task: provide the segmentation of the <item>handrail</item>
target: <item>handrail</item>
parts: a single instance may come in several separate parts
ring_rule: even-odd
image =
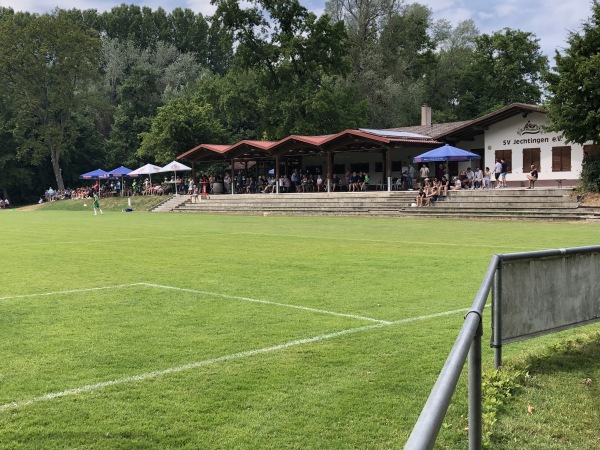
[[[500,260],[499,255],[494,255],[491,260],[471,308],[466,314],[462,328],[419,417],[404,448],[406,450],[432,449],[455,390],[470,348],[474,345],[478,345],[481,351],[481,319],[489,293],[493,283],[495,272]],[[469,395],[469,444],[476,448],[481,448],[481,390],[479,387],[477,395]],[[481,365],[481,355],[470,358],[469,371],[469,377],[474,376],[480,380],[469,380],[469,385],[476,385],[481,386],[481,368],[471,367],[472,363]],[[473,424],[472,419],[480,424]]]

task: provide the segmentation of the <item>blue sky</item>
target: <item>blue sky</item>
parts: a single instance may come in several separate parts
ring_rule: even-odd
[[[430,7],[436,19],[444,18],[455,24],[462,20],[471,18],[482,33],[490,33],[506,27],[534,33],[539,39],[543,52],[552,58],[555,49],[560,49],[566,46],[566,39],[569,31],[580,31],[582,22],[591,16],[591,0],[504,0],[500,1],[482,0],[424,0],[419,2]],[[122,3],[144,5],[156,10],[159,6],[168,11],[177,7],[188,8],[209,16],[215,10],[208,0],[60,0],[0,0],[0,6],[9,6],[13,9],[41,13],[50,11],[59,4],[61,8],[96,9],[100,11],[107,10]],[[319,15],[323,12],[325,0],[300,0],[301,4]]]

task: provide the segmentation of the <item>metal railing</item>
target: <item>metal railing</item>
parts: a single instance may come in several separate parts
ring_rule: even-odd
[[[493,256],[471,307],[465,316],[464,322],[459,334],[404,448],[410,450],[433,449],[435,442],[455,390],[465,362],[469,355],[468,370],[468,434],[469,450],[482,449],[482,351],[481,347],[482,329],[482,316],[490,290],[493,286],[494,316],[495,327],[492,342],[496,369],[500,364],[502,343],[499,333],[501,321],[500,314],[501,309],[500,300],[502,296],[502,261],[541,258],[562,255],[584,254],[594,252],[600,252],[600,245],[574,248],[547,250],[498,255]]]
[[[468,379],[469,391],[469,449],[481,448],[482,442],[482,396],[481,389],[482,373],[481,356],[482,314],[491,288],[493,284],[496,270],[500,259],[498,255],[494,255],[489,265],[471,308],[466,314],[462,328],[422,411],[404,448],[409,449],[432,449],[440,429],[448,407],[450,403],[468,354],[470,354]]]

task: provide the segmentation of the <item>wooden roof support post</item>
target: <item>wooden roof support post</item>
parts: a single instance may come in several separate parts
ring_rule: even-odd
[[[236,187],[237,180],[235,174],[235,158],[232,158],[231,161],[231,194],[233,195],[235,191]]]
[[[334,155],[332,151],[330,151],[328,152],[327,153],[327,192],[331,192],[331,185],[333,178]]]
[[[391,188],[392,176],[392,149],[388,147],[385,152],[385,165],[384,163],[385,169],[385,180],[381,180],[386,184],[387,184],[387,188],[388,192],[392,190]]]
[[[279,189],[280,169],[280,159],[279,155],[275,155],[275,183],[276,193],[278,194],[280,193]]]

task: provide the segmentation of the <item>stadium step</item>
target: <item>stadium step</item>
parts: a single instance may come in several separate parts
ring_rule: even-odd
[[[171,197],[152,211],[169,211],[187,213],[262,215],[323,215],[348,216],[415,217],[480,218],[497,219],[501,218],[512,219],[573,220],[600,220],[600,208],[589,208],[581,206],[572,189],[562,188],[534,189],[503,189],[451,191],[447,198],[442,197],[432,207],[415,207],[416,191],[380,191],[358,192],[316,193],[248,194],[231,195],[227,194],[217,194],[193,203],[189,196]]]

